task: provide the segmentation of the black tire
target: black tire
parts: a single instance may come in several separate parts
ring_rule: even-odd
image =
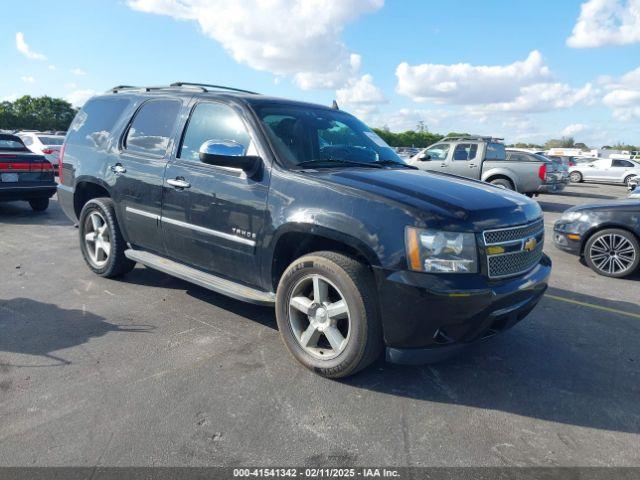
[[[595,233],[588,239],[584,249],[584,258],[587,265],[595,272],[601,275],[613,278],[622,278],[631,275],[637,270],[640,263],[640,245],[637,238],[631,233],[627,231],[619,229],[606,229]],[[626,256],[623,263],[629,267],[619,270],[609,271],[610,262],[603,266],[601,261],[598,257],[602,242],[611,243],[609,240],[612,236],[617,236],[626,239],[628,248],[633,248],[633,261],[627,261],[630,255]],[[598,249],[594,249],[594,244]],[[613,268],[620,268],[618,266]]]
[[[79,233],[80,245],[83,257],[85,261],[91,270],[98,275],[108,278],[116,277],[130,272],[135,266],[135,262],[125,257],[124,252],[128,246],[123,238],[118,225],[113,202],[110,198],[95,198],[87,202],[82,209],[79,218]],[[94,262],[88,248],[90,248],[85,240],[89,227],[90,217],[94,212],[98,213],[104,220],[107,227],[108,238],[110,246],[110,251],[103,264],[100,265]]]
[[[376,297],[376,289],[372,274],[364,264],[346,255],[334,252],[316,252],[297,259],[283,273],[278,286],[276,298],[276,314],[278,326],[285,345],[296,360],[306,367],[322,376],[330,378],[341,378],[354,374],[374,362],[379,356],[383,348],[382,329],[378,312]],[[314,275],[318,275],[326,279],[338,289],[349,309],[349,333],[343,350],[333,358],[325,359],[317,357],[305,350],[297,338],[290,320],[290,300],[297,285]]]
[[[515,187],[511,181],[507,179],[501,178],[496,178],[498,179],[491,180],[490,183],[494,185],[503,187],[509,190],[515,190]]]
[[[581,173],[577,171],[574,171],[573,173],[572,171],[569,177],[571,182],[574,183],[580,183],[583,181],[583,177]]]
[[[630,175],[624,178],[624,184],[628,187],[630,184],[631,180],[637,177],[637,175]]]
[[[48,208],[49,204],[49,199],[47,198],[39,198],[37,199],[33,199],[29,200],[29,203],[33,211],[40,212],[44,211]]]

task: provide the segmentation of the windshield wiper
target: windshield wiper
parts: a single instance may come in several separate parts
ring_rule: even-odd
[[[372,163],[383,166],[396,166],[404,168],[414,169],[418,169],[417,167],[403,163],[391,160],[378,160]]]
[[[312,159],[314,160],[309,160],[298,163],[296,166],[301,168],[312,167],[320,167],[325,166],[329,168],[334,167],[338,165],[349,166],[354,166],[376,168],[383,168],[383,166],[377,162],[361,162],[345,160],[329,159]]]

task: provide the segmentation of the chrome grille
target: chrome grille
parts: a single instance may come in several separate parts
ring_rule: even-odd
[[[483,238],[486,246],[499,246],[505,248],[503,253],[487,255],[488,277],[494,279],[512,276],[524,273],[536,266],[543,256],[544,234],[544,225],[543,218],[525,225],[501,229],[490,230],[483,232]],[[535,248],[528,252],[525,247],[533,238],[536,242]]]
[[[491,230],[483,232],[485,245],[492,245],[524,239],[537,235],[541,230],[544,231],[544,224],[543,219],[539,219],[530,224],[511,228]]]

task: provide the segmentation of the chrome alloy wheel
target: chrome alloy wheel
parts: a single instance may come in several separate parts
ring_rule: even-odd
[[[108,225],[103,215],[97,211],[92,211],[85,220],[84,231],[85,233],[84,238],[86,250],[91,260],[95,267],[100,268],[104,266],[108,261],[111,250],[111,244]]]
[[[289,298],[289,322],[295,338],[301,347],[308,353],[317,358],[328,360],[336,357],[343,352],[348,343],[351,329],[349,308],[343,295],[337,287],[326,278],[316,273],[303,278],[295,285]]]
[[[596,239],[592,244],[589,251],[590,258],[596,268],[602,272],[609,274],[618,274],[626,271],[630,269],[634,263],[637,253],[632,243],[626,238],[617,234],[605,234]]]

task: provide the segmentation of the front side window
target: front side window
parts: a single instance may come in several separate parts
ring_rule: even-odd
[[[245,147],[245,151],[249,150],[250,137],[239,115],[230,106],[214,103],[200,103],[195,108],[186,128],[178,158],[190,161],[199,161],[199,150],[202,144],[210,140],[233,141]]]
[[[128,151],[155,156],[164,156],[169,145],[178,114],[181,107],[181,102],[174,100],[152,100],[144,104],[137,113],[128,131],[124,146]]]
[[[324,162],[336,167],[341,162],[346,165],[356,163],[373,164],[377,162],[390,162],[405,165],[393,150],[381,138],[355,117],[339,110],[305,107],[294,105],[266,105],[255,109],[281,159],[288,165],[293,167],[310,162]]]
[[[476,144],[458,144],[454,150],[453,159],[455,161],[470,161],[475,159],[476,157],[478,145]]]
[[[428,148],[425,152],[429,157],[430,160],[446,160],[450,146],[449,144],[437,144]]]

